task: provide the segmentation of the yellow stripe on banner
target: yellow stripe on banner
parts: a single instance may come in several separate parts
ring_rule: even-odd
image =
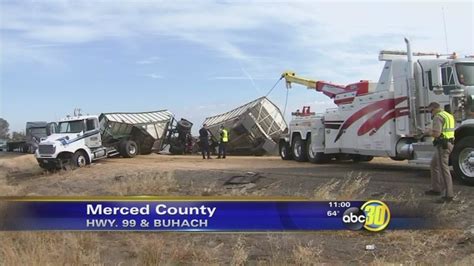
[[[8,196],[4,197],[0,197],[0,201],[30,202],[82,202],[117,201],[189,201],[311,201],[310,199],[301,197],[264,197],[224,196],[220,197],[216,196],[189,196],[185,197],[173,196],[30,196],[26,197],[12,196]]]

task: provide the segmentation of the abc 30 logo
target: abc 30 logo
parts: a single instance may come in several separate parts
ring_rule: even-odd
[[[388,225],[390,221],[390,211],[387,205],[381,201],[375,200],[370,200],[363,204],[363,205],[360,209],[357,207],[353,207],[349,208],[344,212],[342,220],[346,227],[352,230],[359,230],[363,228],[369,231],[373,231],[375,232],[384,230]]]

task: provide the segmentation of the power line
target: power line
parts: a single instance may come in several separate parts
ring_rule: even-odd
[[[446,24],[446,20],[445,16],[444,7],[442,7],[443,23],[444,27],[445,43],[446,47],[446,51],[447,55],[449,53],[448,42],[447,31]]]

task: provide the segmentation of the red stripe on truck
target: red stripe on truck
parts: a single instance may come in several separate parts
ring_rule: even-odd
[[[375,102],[369,105],[364,107],[352,115],[347,119],[345,121],[340,128],[338,133],[334,141],[335,143],[343,134],[345,129],[349,128],[350,126],[361,118],[371,113],[376,112],[363,124],[362,124],[358,131],[358,135],[360,136],[372,130],[378,130],[384,123],[392,118],[408,114],[407,110],[404,108],[399,108],[395,109],[395,106],[404,101],[408,98],[404,96],[405,97],[401,97],[393,99],[386,99]]]

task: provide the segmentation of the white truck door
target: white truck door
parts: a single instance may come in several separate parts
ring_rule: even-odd
[[[86,129],[84,134],[85,138],[85,145],[89,148],[97,148],[102,146],[100,134],[99,129],[99,124],[98,119],[94,118],[90,118],[86,119]]]

